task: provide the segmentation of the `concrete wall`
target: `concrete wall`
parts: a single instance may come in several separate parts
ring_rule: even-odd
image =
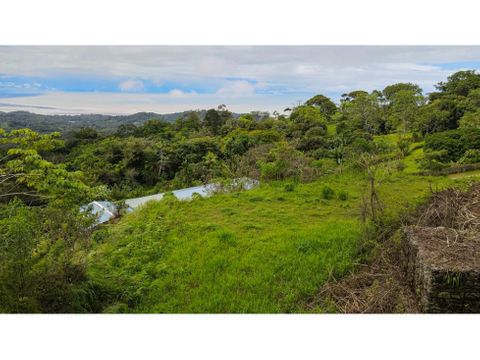
[[[403,267],[410,285],[415,293],[418,302],[423,312],[432,313],[480,313],[480,269],[474,269],[456,270],[432,264],[422,257],[421,244],[421,239],[416,236],[414,227],[405,227],[402,242],[402,259]]]

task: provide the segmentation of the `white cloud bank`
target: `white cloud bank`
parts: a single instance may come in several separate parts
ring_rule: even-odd
[[[124,92],[135,92],[142,91],[145,87],[143,82],[139,80],[130,79],[122,82],[119,85],[120,90]]]
[[[15,104],[22,106],[48,106],[67,112],[85,111],[115,113],[129,113],[137,111],[175,111],[212,106],[225,103],[235,110],[279,110],[319,93],[337,98],[343,92],[361,89],[371,91],[398,82],[413,82],[418,84],[427,92],[432,91],[436,83],[442,81],[463,63],[480,64],[480,47],[456,46],[435,47],[427,46],[343,46],[339,47],[327,46],[166,46],[145,47],[139,46],[115,47],[109,46],[81,47],[0,47],[0,78],[10,76],[33,77],[40,85],[43,79],[53,78],[118,79],[118,94],[108,93],[47,93],[34,97],[0,98],[0,103],[9,103],[0,109],[13,110]],[[152,84],[166,87],[163,94],[146,94]]]
[[[231,111],[238,112],[249,112],[254,110],[267,111],[281,110],[292,104],[288,97],[282,96],[274,97],[263,95],[252,95],[234,99],[229,95],[186,93],[179,90],[173,90],[166,94],[109,93],[72,93],[62,92],[48,93],[43,95],[5,98],[0,98],[0,111],[12,111],[16,110],[29,111],[42,114],[66,114],[99,113],[115,115],[128,114],[139,112],[173,113],[187,110],[215,108],[220,104],[226,104]]]

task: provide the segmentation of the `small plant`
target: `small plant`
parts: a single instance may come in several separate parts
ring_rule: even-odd
[[[223,243],[228,245],[229,246],[235,246],[237,242],[235,237],[233,233],[223,230],[221,231],[220,231],[218,235],[218,239]]]
[[[348,198],[348,192],[344,191],[346,190],[341,190],[338,194],[338,199],[342,201],[346,201]]]
[[[287,183],[284,188],[285,192],[293,192],[295,188],[295,184],[291,183]]]
[[[322,189],[322,195],[323,199],[324,199],[328,200],[333,198],[335,194],[334,190],[330,187],[327,185],[325,185]]]
[[[407,156],[410,152],[410,148],[411,140],[412,139],[403,137],[404,138],[400,138],[397,142],[397,147],[402,157],[403,157]]]

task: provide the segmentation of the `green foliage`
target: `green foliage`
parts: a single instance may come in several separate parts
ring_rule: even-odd
[[[278,180],[291,179],[304,181],[311,180],[316,175],[314,168],[310,167],[311,160],[306,157],[303,153],[293,148],[287,143],[279,143],[269,151],[266,161],[258,161],[261,177],[264,180]]]
[[[369,134],[379,134],[385,132],[385,119],[384,112],[381,107],[379,101],[379,95],[376,93],[368,94],[367,92],[353,92],[343,97],[340,108],[341,116],[338,120],[337,131],[339,133],[351,133],[357,130],[363,131]]]
[[[326,185],[322,187],[322,198],[328,200],[332,199],[335,195],[335,192],[330,186]]]
[[[327,97],[323,95],[315,95],[315,96],[311,98],[305,102],[305,105],[312,106],[319,108],[323,115],[328,119],[330,119],[332,115],[336,112],[337,108],[337,106]]]
[[[423,134],[426,134],[454,129],[458,128],[459,121],[464,114],[465,106],[461,98],[450,95],[438,99],[422,107],[420,111],[418,120],[414,126],[415,130],[419,131]]]
[[[96,311],[94,302],[89,296],[89,285],[85,272],[85,258],[89,243],[92,220],[79,213],[77,208],[61,207],[54,205],[43,208],[26,206],[18,201],[13,201],[8,208],[0,211],[0,312],[84,312]]]
[[[63,164],[54,164],[44,159],[41,154],[63,146],[63,142],[56,139],[60,134],[55,133],[47,135],[41,135],[28,129],[14,130],[7,132],[0,128],[0,145],[5,145],[5,151],[0,153],[0,198],[9,198],[16,195],[26,197],[45,197],[63,202],[84,201],[96,195],[105,193],[104,188],[92,189],[81,181],[82,176],[81,172],[69,172]],[[11,192],[12,187],[17,190]]]
[[[441,91],[442,93],[459,95],[460,96],[467,96],[472,90],[480,88],[480,74],[477,74],[475,70],[467,70],[465,71],[459,71],[449,76],[446,82],[441,82],[437,85],[437,89]]]
[[[160,119],[150,119],[144,123],[141,129],[139,129],[140,133],[145,137],[157,136],[163,138],[168,139],[172,137],[170,123],[164,120]]]
[[[72,117],[71,131],[64,135],[65,145],[57,133],[42,135],[27,129],[0,132],[0,311],[58,312],[62,311],[149,312],[277,312],[304,311],[306,304],[330,276],[343,276],[359,260],[362,235],[373,222],[378,226],[394,223],[400,211],[421,201],[429,186],[450,182],[449,178],[413,176],[423,168],[438,170],[456,163],[468,164],[480,162],[480,135],[478,116],[480,109],[479,74],[469,71],[453,74],[425,104],[420,87],[410,83],[388,85],[382,92],[357,90],[343,95],[339,108],[325,96],[318,94],[292,110],[290,116],[257,112],[232,115],[223,104],[216,109],[172,115],[138,114],[115,120],[121,125],[114,133],[113,118],[98,115],[98,126],[87,117]],[[91,199],[136,197],[211,182],[229,184],[232,178],[261,178],[261,187],[246,193],[227,186],[229,194],[217,194],[208,200],[195,195],[190,203],[181,202],[168,192],[161,203],[153,203],[94,233],[95,249],[90,249],[91,220],[78,213],[79,206]],[[13,114],[8,126],[22,123],[20,114]],[[358,210],[366,219],[363,225]],[[88,258],[92,261],[86,274]]]
[[[309,184],[297,184],[294,192],[283,191],[289,182],[273,182],[248,192],[223,194],[199,201],[167,203],[163,201],[151,204],[139,211],[126,216],[117,224],[106,228],[107,234],[102,235],[102,241],[94,250],[88,273],[94,282],[107,287],[105,291],[113,295],[104,304],[106,311],[178,313],[278,313],[307,311],[305,306],[330,276],[338,278],[352,270],[359,255],[358,250],[363,229],[357,216],[361,198],[363,178],[356,172],[333,175]],[[428,191],[431,178],[403,175],[390,177],[379,190],[381,198],[390,199],[384,212],[389,219],[394,219],[401,212],[421,201]],[[329,187],[348,190],[348,202],[326,201],[321,199],[325,182]]]
[[[424,99],[418,86],[410,84],[399,84],[395,85],[400,87],[394,91],[391,88],[387,87],[388,91],[386,97],[389,102],[387,110],[388,116],[387,123],[387,127],[394,129],[400,128],[402,132],[409,132],[415,125],[420,107],[423,103]]]
[[[338,196],[337,196],[339,200],[344,201],[348,200],[348,192],[344,190],[342,190],[338,192]]]
[[[410,151],[411,139],[406,137],[402,137],[398,139],[397,143],[397,147],[401,155],[404,157],[408,155]]]
[[[203,122],[203,125],[213,136],[220,135],[222,127],[226,124],[227,120],[230,116],[230,113],[225,110],[220,110],[218,111],[214,109],[211,109],[206,112]]]
[[[441,150],[437,151],[429,151],[425,153],[424,157],[421,161],[421,166],[426,169],[434,171],[438,171],[447,167],[448,167],[449,158],[449,154],[447,150]]]
[[[431,153],[430,157],[435,160],[445,163],[458,161],[464,155],[467,150],[476,150],[480,149],[480,129],[458,129],[429,135],[425,139],[425,151],[427,156],[429,152]]]
[[[176,131],[180,132],[184,135],[187,136],[192,133],[195,132],[200,131],[201,127],[201,121],[198,115],[194,112],[190,112],[189,114],[176,120],[173,126]]]
[[[270,186],[243,193],[218,195],[207,200],[169,205],[163,202],[153,203],[140,212],[133,213],[122,219],[120,224],[108,228],[108,238],[96,247],[88,274],[98,283],[107,284],[112,295],[111,304],[126,304],[131,312],[283,312],[302,311],[302,305],[330,275],[340,276],[352,268],[355,257],[356,241],[361,234],[358,222],[349,218],[348,211],[323,205],[313,201],[319,198],[320,186],[298,184],[295,192],[283,192],[283,201],[277,200],[278,192],[285,188],[286,183],[275,183]],[[115,311],[109,304],[105,303],[107,311]],[[339,217],[328,215],[333,210]],[[116,311],[125,312],[124,306]]]
[[[480,110],[478,110],[474,112],[466,112],[463,116],[459,121],[459,127],[462,128],[470,128],[479,129],[480,127]]]
[[[288,130],[290,138],[301,138],[307,134],[310,130],[310,137],[314,136],[319,137],[326,135],[327,128],[326,123],[326,118],[323,114],[321,110],[313,106],[299,106],[291,113],[290,118],[291,121],[289,130]]]
[[[467,164],[480,163],[480,149],[470,149],[466,151],[465,151],[464,155],[458,160],[458,163],[463,164]]]
[[[382,92],[383,95],[386,100],[391,103],[396,103],[398,94],[404,92],[408,92],[414,95],[422,95],[422,90],[417,84],[409,83],[398,83],[396,84],[390,85],[384,88]]]

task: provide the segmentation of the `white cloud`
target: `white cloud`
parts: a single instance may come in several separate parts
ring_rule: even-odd
[[[187,98],[196,96],[198,94],[194,91],[190,92],[185,92],[181,90],[177,89],[173,89],[169,91],[168,94],[171,98]]]
[[[420,71],[425,72],[438,71],[442,69],[438,66],[429,65],[413,63],[388,63],[383,65],[384,68],[390,70],[411,71]]]
[[[126,92],[131,92],[142,91],[144,88],[144,84],[142,81],[133,79],[129,79],[120,83],[119,86],[120,90]]]
[[[361,89],[369,90],[382,89],[387,85],[398,82],[417,82],[426,92],[432,91],[435,84],[446,79],[456,68],[441,68],[442,63],[480,62],[480,47],[456,46],[435,47],[429,46],[261,46],[149,46],[42,47],[0,47],[0,78],[6,82],[19,76],[18,84],[29,84],[35,81],[46,84],[43,80],[52,77],[60,79],[94,79],[94,84],[101,83],[101,78],[106,79],[124,93],[123,101],[128,100],[128,106],[120,102],[112,102],[103,107],[95,97],[88,98],[98,109],[103,108],[110,112],[116,112],[114,105],[123,113],[131,110],[130,98],[145,107],[151,100],[150,94],[145,94],[151,85],[174,87],[168,94],[158,94],[157,101],[169,102],[178,109],[180,103],[186,106],[194,106],[198,104],[215,105],[225,102],[257,105],[261,103],[290,105],[298,100],[305,100],[317,92],[338,97],[343,92]],[[63,106],[54,99],[47,99],[60,108],[72,108],[74,104]],[[111,99],[114,95],[102,93],[99,99]],[[87,98],[75,95],[87,107]],[[43,105],[37,101],[47,98],[42,96],[35,99],[36,105]],[[24,93],[28,93],[28,85],[22,85]],[[257,100],[260,94],[270,94],[268,101],[266,95]],[[210,95],[201,95],[207,91]],[[67,97],[58,97],[67,101]]]
[[[234,81],[229,81],[226,85],[217,90],[217,95],[221,96],[234,97],[238,97],[251,96],[255,94],[255,85],[247,81],[243,80],[238,80]]]

